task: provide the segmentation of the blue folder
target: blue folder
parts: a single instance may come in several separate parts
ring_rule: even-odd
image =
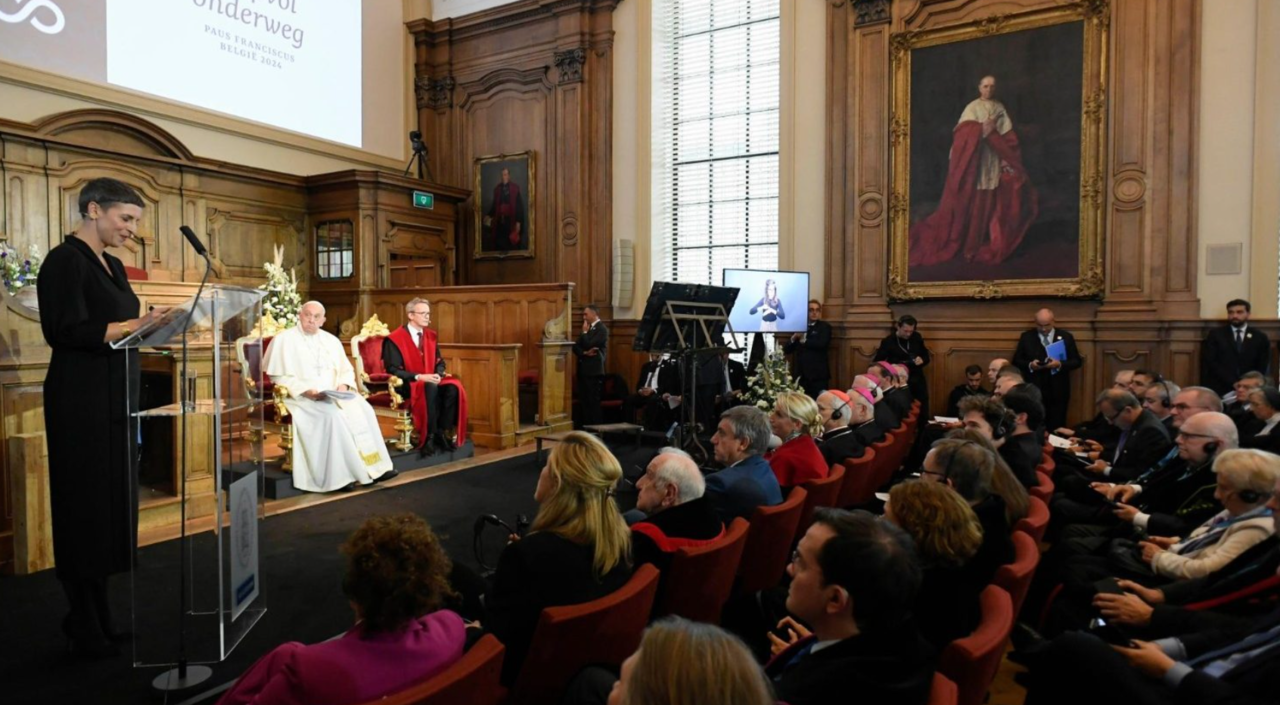
[[[1065,342],[1062,340],[1057,340],[1046,347],[1046,353],[1048,358],[1065,363],[1067,356]],[[1056,368],[1051,371],[1051,375],[1055,375],[1060,372],[1062,368]]]

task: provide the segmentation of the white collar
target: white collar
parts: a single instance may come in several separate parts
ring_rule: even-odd
[[[416,337],[421,335],[423,331],[411,323],[407,323],[407,327],[412,334]]]

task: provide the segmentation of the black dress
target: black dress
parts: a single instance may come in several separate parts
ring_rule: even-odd
[[[103,341],[108,324],[138,317],[140,303],[131,288],[121,261],[103,253],[112,273],[107,273],[90,247],[76,237],[70,237],[50,251],[40,270],[37,289],[43,335],[52,350],[44,391],[53,536],[57,577],[63,580],[92,579],[130,570],[137,532],[136,496],[130,473],[131,436],[127,400],[135,406],[141,377],[134,353],[116,351]]]

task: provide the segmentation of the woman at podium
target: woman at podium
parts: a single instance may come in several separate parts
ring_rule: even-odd
[[[138,317],[140,304],[129,283],[122,262],[105,251],[135,236],[144,203],[132,188],[116,179],[100,178],[88,182],[79,194],[80,226],[49,252],[39,272],[37,290],[43,335],[52,352],[43,388],[56,574],[67,595],[71,610],[61,625],[73,654],[82,658],[105,658],[119,654],[113,642],[124,638],[113,629],[108,606],[107,577],[131,569],[136,541],[137,517],[130,471],[136,426],[130,425],[127,404],[135,406],[141,377],[135,360],[131,362],[126,352],[113,350],[108,343],[125,338],[161,311]]]

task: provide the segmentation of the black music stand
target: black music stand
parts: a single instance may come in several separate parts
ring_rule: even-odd
[[[728,318],[739,292],[738,288],[684,283],[654,282],[633,343],[633,350],[649,353],[670,353],[679,358],[682,372],[682,422],[680,426],[678,445],[705,462],[709,458],[697,438],[697,371],[706,356],[737,349],[724,345],[724,332],[733,333]]]

